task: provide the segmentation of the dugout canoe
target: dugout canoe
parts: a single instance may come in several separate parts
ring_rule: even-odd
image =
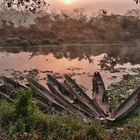
[[[67,98],[62,94],[58,88],[57,84],[52,80],[51,75],[48,75],[47,81],[48,80],[47,84],[49,88],[52,92],[53,93],[62,100],[65,105],[66,108],[67,106],[67,109],[71,111],[73,114],[82,118],[87,119],[86,112],[80,108],[76,106],[73,104],[73,100],[69,100],[69,98]]]
[[[84,104],[85,104],[96,113],[96,117],[100,118],[104,117],[103,118],[105,117],[105,113],[103,111],[98,105],[95,101],[91,100],[90,98],[79,86],[69,75],[65,74],[64,76],[65,80],[65,82],[70,90],[77,98],[81,98]]]
[[[113,121],[117,121],[123,118],[127,115],[139,105],[140,105],[140,87],[138,87],[124,102],[116,109],[109,115],[111,116],[107,118],[108,120]]]
[[[63,85],[53,76],[52,75],[48,75],[48,80],[53,82],[53,83],[57,88],[62,95],[70,102],[83,112],[86,116],[91,117],[95,117],[95,113],[87,106],[81,102],[81,101],[76,99],[74,94],[73,94]]]
[[[92,96],[93,98],[99,106],[104,112],[106,115],[110,112],[109,111],[108,98],[107,94],[103,80],[99,72],[95,72],[92,79],[93,92]]]
[[[57,101],[55,97],[53,95],[53,93],[52,93],[47,89],[39,83],[34,80],[30,78],[28,78],[29,87],[35,92],[35,94],[40,96],[44,99],[45,99],[48,104],[49,104],[58,111],[62,111],[63,110],[64,112],[65,108],[65,107],[58,102]]]

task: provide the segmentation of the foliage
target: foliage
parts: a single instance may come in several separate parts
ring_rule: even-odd
[[[32,98],[32,93],[30,89],[25,90],[21,89],[18,92],[17,101],[13,103],[9,103],[5,101],[0,100],[0,127],[7,133],[9,137],[8,139],[15,139],[19,140],[24,139],[31,139],[36,140],[34,139],[39,139],[46,140],[44,139],[53,140],[58,139],[63,140],[67,139],[68,140],[78,140],[76,139],[85,140],[85,139],[90,140],[94,139],[101,140],[107,140],[109,139],[109,135],[101,125],[95,122],[93,122],[89,124],[78,118],[64,113],[60,116],[59,114],[50,114],[52,113],[45,114],[39,110]]]
[[[44,0],[3,0],[3,3],[2,1],[1,5],[4,4],[7,8],[11,8],[19,10],[31,11],[29,12],[35,13],[41,9],[45,6],[46,6],[46,1]]]
[[[17,99],[15,104],[16,106],[15,105],[16,110],[17,118],[21,117],[25,117],[25,118],[32,115],[36,107],[37,107],[35,102],[32,98],[32,91],[29,89],[24,90],[26,89],[21,89],[17,91]]]
[[[111,97],[110,99],[111,109],[113,109],[115,108],[122,102],[138,87],[139,87],[140,83],[140,70],[139,68],[135,68],[131,70],[136,74],[130,75],[124,75],[121,81],[117,83],[112,84],[109,88],[109,97]],[[132,111],[122,120],[121,120],[118,122],[109,125],[112,127],[112,126],[116,128],[117,127],[123,128],[122,139],[131,140],[139,140],[140,138],[140,105],[138,105],[136,109]]]
[[[136,89],[139,87],[140,83],[140,70],[138,69],[132,69],[133,73],[134,71],[135,73],[134,75],[130,75],[128,74],[124,75],[121,81],[116,83],[111,84],[108,88],[109,98],[110,109],[112,110],[116,108]]]
[[[140,128],[140,105],[134,112],[130,114],[129,118],[126,120],[126,124],[123,126],[127,129],[126,130],[123,137],[125,138],[123,139],[134,140],[139,140],[140,138],[140,130],[139,132]]]
[[[35,103],[32,99],[32,95],[31,90],[26,90],[20,89],[18,93],[17,99],[15,103],[9,103],[6,101],[0,100],[0,128],[2,128],[7,134],[9,140],[11,139],[15,139],[19,140],[24,139],[34,139],[32,140],[39,139],[44,139],[53,140],[58,139],[63,140],[67,139],[68,140],[78,140],[76,139],[85,140],[95,140],[93,139],[102,140],[110,140],[109,135],[106,131],[105,128],[98,123],[93,121],[94,122],[87,123],[82,120],[78,118],[65,113],[60,116],[59,114],[50,114],[52,113],[45,114],[38,109],[38,107],[36,107]],[[122,137],[125,139],[131,140],[136,139],[136,140],[140,138],[139,132],[140,126],[140,117],[140,110],[138,107],[135,111],[128,115],[130,116],[125,119],[125,121],[119,122],[118,121],[117,126],[119,126],[123,127],[125,131],[122,133],[124,133]],[[128,80],[129,76],[124,78]]]
[[[139,40],[140,32],[140,14],[139,9],[135,10],[129,10],[126,15],[122,15],[108,14],[108,12],[104,10],[99,11],[99,12],[96,16],[92,16],[88,18],[84,9],[73,9],[75,10],[67,11],[63,11],[60,13],[56,13],[56,12],[49,14],[47,14],[41,17],[36,17],[35,22],[34,24],[30,25],[30,27],[22,27],[24,26],[15,27],[15,24],[10,21],[6,20],[3,20],[2,23],[0,30],[1,33],[0,38],[0,44],[5,46],[6,45],[10,45],[8,44],[15,46],[15,45],[24,46],[32,45],[43,44],[49,44],[70,43],[108,43],[125,42]]]

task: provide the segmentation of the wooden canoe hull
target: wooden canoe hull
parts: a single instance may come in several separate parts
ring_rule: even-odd
[[[35,92],[36,95],[41,97],[42,99],[47,100],[45,101],[49,104],[52,104],[50,105],[58,111],[61,111],[65,109],[62,105],[57,102],[53,96],[52,98],[53,95],[54,94],[49,91],[44,87],[40,84],[34,80],[32,79],[28,79],[29,84],[31,89]]]
[[[102,78],[99,72],[95,72],[92,79],[93,91],[93,99],[95,99],[95,100],[99,106],[104,112],[107,116],[109,111],[108,98],[106,92],[105,86]]]
[[[34,80],[32,79],[28,79],[28,81],[29,85],[24,86],[7,77],[3,77],[4,83],[4,85],[0,86],[0,97],[2,97],[7,100],[12,102],[14,101],[16,97],[16,93],[17,89],[22,88],[27,89],[29,86],[33,91],[33,97],[41,109],[42,109],[46,112],[50,111],[54,109],[57,112],[67,111],[71,114],[87,120],[88,117],[90,121],[94,118],[96,118],[100,120],[104,119],[112,122],[120,120],[128,114],[140,104],[140,87],[135,90],[122,104],[109,115],[106,112],[102,106],[104,106],[108,107],[107,95],[105,93],[105,89],[103,81],[101,76],[99,73],[95,73],[93,79],[93,90],[94,100],[91,100],[81,88],[77,85],[73,79],[72,79],[67,75],[65,75],[65,84],[66,86],[63,85],[51,75],[48,75],[48,86],[51,91],[50,91],[46,88]]]
[[[6,89],[7,87],[3,85],[1,86],[0,87],[0,96],[1,96],[5,99],[11,102],[14,102],[15,99],[15,95],[14,98],[11,98],[8,94]],[[39,100],[35,99],[34,99],[42,110],[46,112],[50,111],[48,110],[49,108],[50,107],[46,104],[45,104]]]
[[[67,98],[61,93],[56,82],[54,82],[56,81],[51,79],[53,79],[52,76],[49,75],[48,78],[48,83],[47,83],[50,90],[63,100],[64,103],[68,110],[77,116],[81,117],[82,118],[87,119],[87,116],[86,116],[88,113],[79,107],[75,105]]]
[[[109,118],[107,119],[110,120],[116,121],[121,119],[127,115],[128,114],[140,104],[140,87],[136,89],[123,103],[116,109],[111,113]]]
[[[73,94],[63,85],[57,80],[56,79],[56,78],[50,75],[48,75],[48,78],[51,82],[52,80],[54,84],[55,82],[55,86],[57,86],[57,88],[60,92],[65,98],[73,103],[73,105],[74,105],[86,115],[86,116],[91,117],[95,117],[95,114],[93,114],[91,109],[89,108],[79,100],[75,100],[75,98]]]
[[[0,97],[1,97],[9,101],[13,102],[14,101],[13,98],[11,98],[8,94],[7,96],[7,91],[5,86],[3,85],[1,85],[0,88]]]
[[[65,76],[65,82],[69,88],[75,95],[77,98],[81,98],[84,104],[86,104],[89,108],[93,110],[96,116],[96,117],[100,118],[101,117],[105,117],[105,114],[102,109],[98,106],[96,102],[90,99],[88,95],[85,93],[84,92],[75,82],[74,80],[70,78],[71,77],[65,74],[64,78]]]
[[[16,90],[21,88],[26,89],[29,87],[25,86],[24,86],[20,84],[17,82],[16,82],[13,80],[9,78],[5,77],[3,77],[5,88],[6,90],[5,91],[6,95],[7,93],[8,95],[9,93],[9,90],[8,93],[7,92],[7,89],[10,89],[11,93],[10,94],[13,94],[8,96],[10,97],[12,96],[12,98],[13,100],[16,96]],[[48,111],[49,107],[49,105],[47,103],[48,100],[46,99],[42,96],[38,94],[37,96],[33,90],[33,97],[35,101],[36,101],[40,108],[44,110],[46,113]]]

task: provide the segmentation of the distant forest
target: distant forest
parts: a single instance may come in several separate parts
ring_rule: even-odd
[[[61,11],[60,13],[54,12],[50,13],[52,14],[47,13],[41,16],[37,17],[35,17],[34,22],[27,27],[26,27],[22,25],[17,26],[14,22],[2,19],[4,20],[1,21],[0,32],[1,32],[0,37],[0,44],[3,45],[11,44],[16,45],[35,45],[44,44],[42,45],[50,44],[54,44],[77,43],[113,43],[133,41],[139,41],[140,39],[140,9],[136,9],[128,10],[125,15],[111,14],[104,10],[100,10],[98,14],[90,17],[87,16],[85,10],[83,9],[73,9],[75,10],[67,11]]]

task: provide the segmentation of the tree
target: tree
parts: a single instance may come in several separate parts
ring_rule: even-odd
[[[137,3],[136,4],[140,3],[140,0],[133,0]]]
[[[18,9],[20,12],[22,10],[29,11],[33,13],[35,13],[39,11],[45,6],[47,6],[46,0],[3,0],[1,3],[1,5],[4,5],[5,7],[11,9],[9,8]]]

